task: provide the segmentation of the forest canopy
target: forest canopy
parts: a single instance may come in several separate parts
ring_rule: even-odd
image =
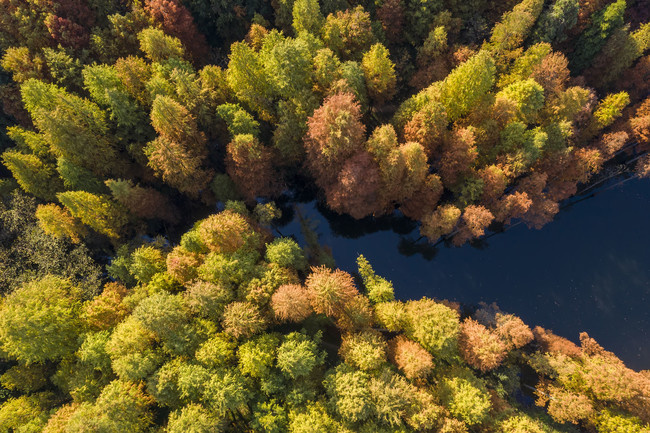
[[[306,246],[273,230],[295,202],[316,200],[333,212],[358,219],[400,214],[412,220],[432,244],[443,238],[458,246],[518,221],[539,229],[555,217],[561,204],[614,164],[624,163],[641,176],[650,176],[650,10],[645,0],[270,0],[0,0],[0,432],[441,432],[650,432],[650,373],[634,371],[583,332],[579,345],[486,304],[474,310],[440,299],[401,300],[394,287],[361,255],[354,275],[336,268],[332,256],[304,223]]]

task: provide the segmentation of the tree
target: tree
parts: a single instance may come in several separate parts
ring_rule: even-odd
[[[369,95],[378,105],[383,105],[393,97],[396,91],[395,87],[396,83],[395,67],[389,57],[389,50],[379,43],[372,46],[368,51],[363,54],[362,65]]]
[[[339,213],[346,213],[357,219],[363,218],[378,210],[377,202],[380,194],[380,181],[379,168],[370,154],[364,151],[360,151],[349,158],[342,166],[335,183],[326,186],[325,190],[328,206],[333,210]]]
[[[238,189],[247,200],[252,201],[259,196],[272,196],[279,190],[278,179],[279,175],[274,168],[272,162],[273,156],[271,150],[263,146],[255,136],[248,135],[236,135],[232,141],[227,145],[226,171],[235,183]]]
[[[392,361],[403,373],[409,380],[426,380],[431,373],[434,367],[433,357],[419,344],[403,336],[397,336],[389,342],[389,356]]]
[[[52,151],[56,156],[61,156],[73,163],[89,169],[98,174],[104,174],[115,170],[121,164],[114,144],[108,137],[108,126],[106,120],[106,113],[95,104],[85,99],[69,93],[55,85],[42,82],[31,78],[21,86],[21,91],[23,102],[37,128],[42,132]]]
[[[342,313],[346,303],[350,302],[358,292],[354,284],[354,280],[349,274],[339,270],[333,271],[323,266],[321,267],[313,268],[305,283],[308,296],[313,309],[316,313],[323,314],[330,316],[336,316]]]
[[[484,372],[494,369],[500,365],[507,353],[507,348],[503,341],[494,333],[489,330],[484,326],[472,319],[466,319],[460,326],[460,331],[458,343],[460,352],[466,362],[472,367]]]
[[[225,332],[236,338],[245,337],[249,337],[263,330],[267,324],[265,319],[260,313],[256,306],[248,302],[232,302],[226,306],[223,316],[222,323]]]
[[[198,404],[190,404],[179,409],[170,414],[167,430],[170,433],[184,433],[188,432],[197,433],[211,433],[223,431],[225,422],[221,419],[213,414],[203,406]]]
[[[516,109],[515,119],[528,124],[535,123],[538,113],[542,108],[544,104],[544,88],[533,79],[529,79],[524,81],[517,81],[511,84],[506,87],[496,95],[496,99],[503,98],[511,101]]]
[[[405,11],[401,0],[384,0],[381,5],[376,11],[377,17],[381,23],[387,38],[392,42],[399,42],[403,35],[404,17]]]
[[[327,374],[323,383],[328,394],[330,403],[337,414],[342,418],[354,423],[365,421],[373,414],[373,407],[369,387],[370,381],[370,377],[367,373],[356,370],[344,364],[339,366]]]
[[[273,86],[269,78],[266,73],[259,54],[254,51],[250,46],[242,42],[236,42],[231,46],[231,50],[227,72],[227,80],[230,87],[237,97],[240,100],[253,110],[258,113],[263,120],[272,120],[275,116],[275,110],[273,102]]]
[[[79,243],[82,237],[86,235],[86,230],[67,210],[55,204],[48,204],[46,205],[39,205],[36,210],[36,216],[39,226],[44,232],[58,238],[68,238],[74,243]]]
[[[230,210],[225,211],[212,215],[198,223],[198,227],[197,234],[203,247],[211,251],[221,253],[233,253],[240,250],[248,250],[246,251],[258,250],[262,246],[261,237],[249,220],[243,216]]]
[[[322,38],[325,45],[336,53],[344,60],[360,60],[363,53],[367,51],[376,41],[372,29],[372,25],[370,14],[361,7],[363,6],[359,5],[353,9],[349,9],[345,11],[338,11],[334,14],[328,15],[322,30]]]
[[[238,348],[237,354],[238,360],[238,367],[242,374],[250,376],[254,378],[263,379],[269,376],[275,361],[278,348],[280,342],[279,337],[275,334],[262,334],[251,339],[241,344]]]
[[[318,348],[321,337],[319,333],[313,338],[298,332],[292,332],[285,336],[282,343],[278,348],[277,355],[277,365],[284,374],[292,379],[304,378],[310,375],[315,369],[323,364],[325,359],[325,353]]]
[[[355,153],[362,149],[365,138],[365,128],[361,121],[360,106],[352,93],[338,93],[325,99],[322,106],[315,111],[308,121],[308,130],[305,140],[305,148],[307,155],[307,164],[318,185],[325,190],[328,186],[336,183],[339,173],[346,161]]]
[[[150,27],[139,32],[137,36],[140,44],[140,49],[152,62],[163,62],[170,59],[182,59],[185,54],[185,49],[180,40],[175,37],[166,35],[163,30]]]
[[[145,9],[155,22],[161,24],[163,31],[168,35],[178,38],[185,47],[190,47],[192,56],[197,63],[203,63],[205,57],[208,53],[209,48],[204,36],[198,31],[193,18],[188,9],[177,0],[147,0],[145,3]]]
[[[513,348],[518,349],[524,346],[533,340],[534,336],[530,329],[520,318],[513,315],[497,313],[496,318],[497,323],[496,332],[506,343],[509,349]]]
[[[490,40],[489,45],[498,57],[502,56],[508,52],[519,48],[523,43],[529,34],[543,9],[544,4],[544,0],[524,0],[519,3],[510,11],[504,14],[501,21],[494,26]]]
[[[20,83],[32,78],[37,79],[44,79],[44,61],[40,56],[30,54],[29,47],[22,47],[12,47],[8,48],[2,57],[0,64],[3,69],[11,73],[14,81]]]
[[[53,276],[47,276],[25,284],[5,298],[0,314],[0,340],[3,350],[15,359],[28,364],[60,359],[76,350],[79,344],[78,338],[83,329],[79,316],[81,304],[81,290],[66,279]]]
[[[201,167],[207,155],[207,150],[205,144],[205,136],[198,130],[195,120],[187,109],[169,97],[158,95],[153,103],[151,114],[152,125],[160,136],[148,144],[144,150],[149,160],[149,165],[167,182],[181,191],[193,196],[197,196],[201,190],[205,188],[211,179],[211,172]]]
[[[59,175],[63,182],[64,187],[68,190],[72,190],[85,191],[90,193],[99,194],[105,193],[106,191],[105,185],[90,171],[69,161],[62,157],[57,158],[57,164],[56,168]]]
[[[52,200],[56,197],[56,193],[64,188],[62,183],[56,174],[54,166],[44,162],[34,154],[27,154],[9,149],[2,154],[2,162],[10,171],[20,186],[24,191],[46,200]]]
[[[494,219],[493,214],[483,206],[469,205],[463,210],[462,221],[458,234],[454,238],[455,243],[458,245],[462,245],[467,240],[480,237],[484,235],[486,229]]]
[[[270,302],[271,308],[276,319],[280,321],[286,321],[300,323],[312,314],[313,310],[310,303],[306,289],[303,286],[294,284],[286,284],[279,287],[273,294]]]
[[[531,35],[531,40],[538,42],[546,42],[551,43],[564,41],[566,38],[566,32],[576,25],[578,19],[579,5],[579,0],[555,0],[552,5],[543,11],[540,16]]]
[[[406,336],[413,339],[420,344],[436,358],[451,360],[455,355],[457,351],[457,340],[459,332],[459,317],[458,312],[444,305],[427,298],[423,298],[417,301],[409,301],[406,305],[406,317],[407,321],[405,329]]]
[[[225,369],[212,375],[210,379],[206,384],[204,398],[211,412],[222,418],[229,413],[233,415],[249,412],[248,404],[253,396],[249,380],[233,369]]]
[[[151,219],[157,218],[172,223],[177,223],[179,219],[179,210],[170,202],[169,198],[154,188],[145,187],[135,184],[129,180],[120,180],[109,179],[105,183],[109,189],[115,201],[122,205],[132,214],[137,217]]]
[[[84,191],[67,191],[56,195],[59,201],[69,210],[73,217],[77,218],[83,223],[89,226],[98,232],[112,238],[118,238],[122,235],[122,231],[128,220],[125,210],[120,206],[110,200],[109,196],[92,194]]]
[[[429,157],[434,156],[442,143],[442,139],[448,123],[445,108],[438,102],[432,101],[416,112],[404,127],[404,136],[407,141],[417,142],[421,144]]]
[[[260,58],[264,66],[266,74],[273,86],[273,92],[284,99],[303,98],[311,93],[313,70],[312,57],[313,59],[314,42],[310,40],[308,35],[299,35],[296,39],[280,37],[274,32],[265,39],[260,52]]]
[[[467,377],[448,377],[444,379],[440,385],[439,391],[442,402],[449,410],[452,415],[470,425],[478,424],[486,419],[491,408],[490,400],[484,386],[479,380],[469,374]]]
[[[467,61],[463,63],[452,71],[443,81],[440,93],[440,101],[446,110],[449,121],[454,121],[467,114],[476,103],[481,98],[491,89],[494,84],[496,71],[494,61],[487,51],[482,50]]]
[[[367,331],[365,332],[348,334],[344,336],[339,350],[339,354],[348,365],[364,371],[371,371],[378,370],[386,361],[386,342],[381,334],[375,331]]]
[[[608,5],[594,14],[590,26],[581,34],[575,44],[575,50],[570,58],[570,69],[575,74],[581,74],[591,63],[596,54],[602,49],[608,39],[614,32],[624,24],[624,14],[626,6],[625,0],[618,0]]]
[[[452,187],[471,171],[470,170],[478,155],[477,154],[475,130],[471,127],[466,128],[456,129],[446,137],[442,155],[436,164],[441,178],[445,186]]]
[[[307,266],[306,259],[302,250],[295,240],[291,238],[276,238],[270,243],[266,244],[266,252],[265,256],[267,261],[271,263],[275,263],[280,266],[300,270],[305,270]]]
[[[363,255],[359,255],[357,258],[357,264],[359,273],[362,279],[367,292],[368,297],[373,303],[388,302],[394,300],[394,289],[392,283],[380,276],[376,275],[371,265]]]
[[[420,233],[427,238],[432,243],[437,241],[441,236],[449,234],[453,231],[461,215],[461,211],[456,206],[449,204],[441,205],[432,213],[423,217],[420,229]]]
[[[115,380],[105,387],[94,404],[88,403],[82,403],[69,418],[65,427],[71,431],[110,431],[130,431],[136,433],[144,432],[149,429],[154,420],[153,414],[151,410],[152,400],[138,385],[120,380]]]
[[[310,33],[317,36],[320,35],[322,26],[324,22],[324,18],[321,12],[319,4],[317,0],[294,0],[292,12],[293,19],[292,26],[296,35],[300,35],[300,33],[305,32]]]
[[[92,329],[98,331],[110,329],[114,327],[126,317],[131,309],[123,302],[128,292],[126,287],[118,283],[107,283],[104,287],[102,293],[91,300],[87,301],[84,305],[82,316],[85,323]]]

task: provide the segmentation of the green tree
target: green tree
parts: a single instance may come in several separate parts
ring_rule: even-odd
[[[479,380],[467,373],[466,377],[446,377],[441,383],[439,387],[440,397],[443,403],[449,410],[453,416],[458,418],[470,425],[478,424],[485,420],[488,416],[491,406],[489,395],[486,391],[484,386]]]
[[[92,194],[84,191],[69,191],[57,194],[57,198],[70,212],[73,216],[100,233],[112,238],[118,238],[122,235],[122,231],[128,220],[125,210],[120,206],[113,202],[108,196]]]
[[[230,87],[237,97],[240,100],[253,110],[258,113],[263,120],[273,120],[275,117],[275,108],[273,102],[273,85],[265,72],[264,66],[259,54],[254,51],[250,46],[243,42],[236,42],[231,46],[231,50],[227,72],[227,80]]]
[[[64,188],[55,171],[55,167],[51,164],[44,163],[37,155],[23,153],[13,150],[7,150],[2,155],[2,162],[7,167],[23,190],[37,197],[47,200],[52,200],[56,197],[56,193]]]
[[[35,363],[59,359],[75,351],[79,344],[78,338],[83,329],[79,316],[81,304],[81,291],[68,280],[53,276],[48,276],[24,285],[6,297],[0,311],[0,340],[3,350],[12,357],[25,363]]]
[[[624,15],[626,7],[626,0],[619,0],[608,5],[594,14],[590,26],[581,34],[575,44],[575,50],[570,58],[570,68],[573,74],[580,74],[590,65],[593,59],[603,47],[610,36],[619,28],[623,26],[624,22]]]
[[[405,332],[408,337],[413,339],[419,343],[437,359],[444,359],[450,361],[457,355],[457,340],[459,332],[459,316],[458,312],[444,305],[427,298],[423,298],[416,301],[409,301],[406,305],[405,313],[407,322]]]
[[[220,418],[213,414],[203,406],[198,404],[190,404],[180,409],[175,411],[170,414],[169,420],[166,431],[170,433],[215,433],[223,431],[225,422]]]
[[[494,26],[489,44],[490,48],[494,51],[497,57],[508,51],[514,50],[522,45],[533,27],[543,9],[544,4],[544,0],[523,0],[510,11],[504,14],[501,21]]]
[[[292,14],[293,20],[292,24],[295,34],[298,35],[303,32],[307,32],[319,36],[324,22],[324,18],[321,12],[318,0],[294,0],[293,5]]]
[[[180,40],[172,36],[166,35],[163,30],[150,27],[141,31],[138,35],[138,39],[140,43],[140,49],[152,62],[163,62],[172,59],[182,59],[185,53],[185,49],[182,45]]]
[[[21,91],[23,102],[37,128],[42,132],[53,153],[58,156],[62,156],[73,163],[87,168],[98,174],[103,174],[113,171],[121,165],[115,145],[108,137],[108,126],[106,120],[106,113],[95,104],[85,99],[69,93],[55,85],[42,82],[31,78],[21,86]]]
[[[305,270],[307,266],[307,262],[304,254],[297,242],[290,238],[277,238],[266,245],[266,260],[271,263],[275,263],[283,267],[287,267],[299,270]]]
[[[393,97],[396,91],[396,77],[394,64],[389,57],[389,52],[387,48],[381,44],[375,44],[367,52],[363,54],[362,66],[370,98],[375,101],[378,105],[382,105]]]
[[[566,38],[566,32],[570,29],[577,23],[579,8],[579,0],[555,0],[552,5],[542,12],[532,33],[531,40],[535,42],[546,42],[551,43],[564,41]]]
[[[357,258],[358,271],[362,279],[369,298],[373,303],[388,302],[394,300],[394,289],[392,283],[382,277],[376,275],[371,265],[363,255],[359,255]]]
[[[468,113],[477,102],[481,98],[488,92],[489,92],[494,84],[496,71],[494,61],[487,51],[483,50],[478,53],[452,71],[444,80],[440,93],[440,101],[444,106],[450,121],[454,121]]]
[[[323,364],[325,359],[325,354],[318,347],[321,337],[318,333],[313,339],[300,332],[292,332],[285,336],[282,343],[277,350],[277,366],[289,377],[293,379],[303,378],[311,374],[315,369]]]
[[[274,334],[263,334],[245,342],[238,347],[237,355],[239,368],[242,373],[258,379],[264,379],[270,375],[271,369],[274,365],[277,350],[280,340],[278,336]]]
[[[102,194],[107,192],[105,185],[90,171],[69,161],[63,157],[59,157],[57,160],[57,164],[56,168],[59,175],[63,181],[63,184],[67,190],[80,191],[84,191],[95,194]]]
[[[373,405],[369,387],[370,383],[370,377],[367,373],[356,370],[344,364],[337,367],[326,376],[323,384],[329,397],[329,402],[332,408],[340,417],[353,423],[357,423],[367,420],[373,413]]]

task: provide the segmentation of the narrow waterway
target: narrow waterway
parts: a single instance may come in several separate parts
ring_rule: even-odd
[[[317,230],[322,244],[331,247],[338,266],[353,273],[356,269],[355,262],[358,253],[366,256],[378,273],[394,282],[398,299],[415,299],[424,296],[453,300],[469,305],[496,302],[501,310],[519,315],[528,324],[542,326],[577,342],[579,332],[586,331],[607,349],[613,351],[633,369],[650,369],[650,180],[631,179],[618,186],[600,188],[595,196],[564,207],[556,219],[540,230],[530,229],[521,224],[489,237],[475,245],[466,245],[460,248],[439,244],[434,248],[422,240],[415,242],[419,235],[413,224],[403,221],[383,221],[360,224],[328,213],[313,202],[297,205],[303,215],[318,223]],[[304,246],[299,221],[295,218],[279,229],[283,235],[295,235]]]

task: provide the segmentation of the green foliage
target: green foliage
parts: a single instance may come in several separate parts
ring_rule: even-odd
[[[259,123],[247,112],[239,106],[235,104],[223,104],[217,107],[217,114],[225,121],[228,126],[228,130],[233,137],[240,134],[249,134],[257,137],[259,134]]]
[[[299,270],[305,270],[307,266],[307,262],[303,252],[299,245],[292,238],[276,238],[273,242],[266,245],[266,260],[271,263],[275,263],[283,267],[287,267]]]
[[[324,19],[320,9],[319,2],[316,0],[293,0],[292,16],[293,18],[292,24],[295,34],[298,35],[303,32],[311,33],[315,35],[319,35],[323,25]]]
[[[29,364],[51,360],[57,360],[75,351],[79,344],[78,338],[83,329],[79,317],[81,291],[70,282],[59,277],[49,276],[24,285],[12,293],[5,299],[0,312],[0,342],[4,351],[15,358]]]
[[[369,95],[376,103],[381,104],[391,99],[395,95],[396,77],[394,65],[390,59],[388,49],[381,44],[375,44],[367,52],[363,54],[362,65]]]
[[[481,382],[470,375],[467,377],[453,377],[445,378],[440,385],[440,396],[442,401],[449,409],[452,415],[462,420],[470,425],[478,424],[486,419],[491,408],[490,398]]]
[[[394,289],[392,283],[382,277],[376,275],[371,265],[363,255],[359,255],[357,258],[357,264],[359,273],[366,288],[369,299],[374,303],[387,302],[394,300]]]
[[[2,153],[2,162],[11,172],[13,176],[24,191],[34,195],[34,196],[48,200],[52,200],[56,197],[56,193],[61,190],[63,186],[56,174],[53,166],[45,163],[35,155],[10,150]]]
[[[138,33],[138,38],[140,45],[140,49],[152,62],[161,62],[172,59],[183,59],[185,51],[179,39],[166,35],[162,30],[153,28],[147,28]]]
[[[248,375],[255,378],[265,378],[269,375],[275,360],[277,348],[280,342],[278,336],[273,334],[264,334],[245,342],[239,346],[237,355],[239,368],[242,374]]]
[[[532,79],[522,81],[518,81],[511,84],[506,87],[495,96],[498,98],[504,98],[513,103],[516,108],[516,119],[528,124],[535,123],[538,113],[544,105],[544,90],[539,84]]]
[[[566,38],[566,32],[570,29],[577,23],[579,8],[579,0],[555,0],[552,5],[543,11],[539,18],[531,36],[531,39],[536,42],[546,42],[550,43],[557,42],[563,42]]]
[[[405,334],[419,343],[437,358],[441,358],[450,361],[456,356],[457,346],[457,338],[459,330],[459,316],[457,312],[446,306],[426,298],[415,301],[409,301],[406,306],[406,317],[408,321],[406,327]]]
[[[305,377],[312,373],[314,369],[322,365],[324,361],[324,353],[318,349],[318,344],[322,336],[318,333],[313,339],[302,333],[293,332],[286,335],[282,343],[277,350],[277,365],[289,378],[296,379]]]
[[[602,9],[594,14],[590,27],[583,32],[578,39],[575,46],[575,50],[570,58],[570,66],[573,73],[579,74],[590,65],[593,58],[602,48],[608,39],[616,29],[621,27],[624,22],[624,14],[626,7],[626,0],[619,0],[606,6]]]
[[[481,51],[452,71],[445,79],[442,84],[440,92],[440,102],[445,106],[449,120],[453,121],[467,114],[470,110],[494,85],[496,72],[494,62],[490,55],[487,51]]]
[[[126,224],[128,220],[125,210],[120,206],[115,203],[106,195],[97,195],[83,191],[69,191],[57,194],[57,198],[70,212],[75,217],[98,232],[112,238],[116,238],[120,237],[123,228]]]

